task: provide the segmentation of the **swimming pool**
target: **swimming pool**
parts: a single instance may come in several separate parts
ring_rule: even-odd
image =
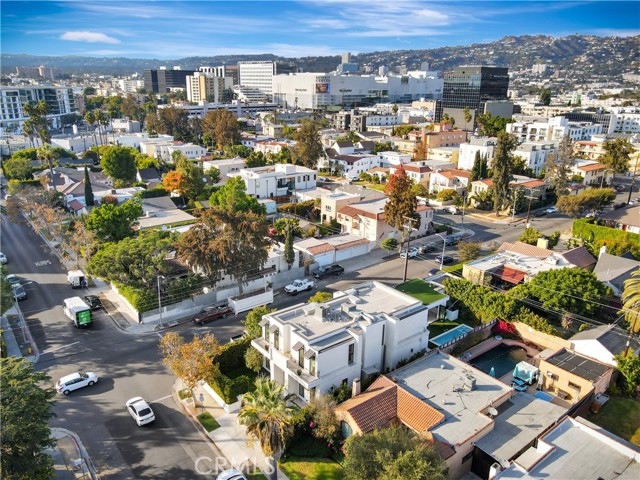
[[[495,372],[495,377],[499,378],[514,370],[514,367],[520,362],[526,359],[527,355],[526,349],[516,345],[508,345],[501,343],[495,347],[472,359],[470,363],[475,367],[486,373],[490,373],[492,367]]]
[[[456,327],[433,338],[429,341],[438,346],[442,345],[474,329],[464,324],[461,324]]]

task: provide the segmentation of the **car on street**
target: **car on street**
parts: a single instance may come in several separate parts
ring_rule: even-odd
[[[454,260],[454,258],[450,256],[444,255],[445,256],[439,255],[438,255],[434,257],[434,261],[438,263],[447,264],[452,263]]]
[[[307,279],[297,279],[290,284],[284,287],[285,292],[295,296],[300,292],[306,291],[310,291],[314,286],[314,281]]]
[[[98,378],[96,374],[92,372],[75,372],[59,379],[55,386],[57,393],[61,393],[67,395],[72,391],[85,387],[93,385],[98,382]]]
[[[12,286],[13,292],[13,296],[15,300],[19,301],[23,300],[27,298],[27,293],[23,286],[18,284],[19,285],[14,285]]]
[[[458,207],[454,206],[449,206],[444,208],[445,212],[451,214],[456,215],[461,213],[461,211]]]
[[[216,478],[216,480],[247,480],[245,476],[239,471],[235,469],[229,469],[220,473]]]
[[[412,258],[417,256],[419,252],[418,248],[412,247],[407,251],[402,251],[400,254],[400,258],[405,259],[408,255],[408,258]]]
[[[138,426],[143,426],[149,424],[155,420],[155,415],[153,411],[147,402],[141,397],[135,397],[128,400],[126,404],[127,409],[132,417],[136,422]]]
[[[616,192],[621,192],[625,190],[625,186],[618,184],[616,185],[613,186],[613,187]]]
[[[220,318],[226,318],[229,314],[233,313],[231,309],[228,305],[221,305],[217,306],[213,306],[205,307],[203,311],[193,317],[192,321],[198,325],[202,325],[208,322],[216,320]]]
[[[550,207],[545,210],[545,212],[548,214],[552,214],[557,213],[557,208],[555,207]]]
[[[0,264],[7,264],[8,262],[8,260],[6,256],[1,252],[0,253]]]
[[[535,217],[541,217],[547,215],[547,211],[545,210],[538,210],[533,213],[534,218]]]
[[[419,254],[423,254],[434,250],[439,246],[435,243],[433,242],[429,242],[425,244],[418,247]]]
[[[95,295],[88,295],[83,297],[83,300],[91,310],[96,310],[102,308],[103,306],[99,297]]]
[[[6,280],[11,286],[12,287],[16,286],[21,285],[21,282],[19,278],[14,274],[10,274],[5,277]]]
[[[318,279],[323,278],[330,275],[336,275],[338,276],[345,272],[343,266],[336,264],[330,265],[322,266],[317,270],[313,274],[314,277]]]

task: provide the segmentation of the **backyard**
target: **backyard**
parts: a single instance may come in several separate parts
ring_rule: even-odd
[[[344,472],[341,466],[333,460],[328,458],[317,458],[289,456],[286,459],[281,461],[279,465],[282,470],[290,480],[342,480],[344,478]]]
[[[423,304],[428,305],[445,297],[445,295],[435,290],[431,285],[424,281],[419,279],[414,279],[395,287],[400,291],[409,295],[421,301]]]
[[[635,399],[620,397],[611,397],[607,403],[602,407],[599,413],[595,414],[589,414],[587,420],[611,432],[635,445],[640,446],[640,401]]]

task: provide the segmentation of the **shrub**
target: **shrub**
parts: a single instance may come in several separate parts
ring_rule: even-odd
[[[251,347],[246,350],[244,357],[246,366],[251,370],[258,372],[262,369],[263,363],[263,355],[254,348]]]
[[[278,206],[277,211],[283,213],[287,213],[296,214],[303,217],[307,216],[310,211],[315,207],[315,200],[310,200],[297,203],[288,203]]]
[[[213,390],[228,404],[234,403],[238,400],[238,396],[249,391],[253,385],[253,379],[252,379],[246,375],[242,375],[236,378],[232,379],[222,374],[217,374],[214,379],[209,382]]]
[[[439,201],[448,201],[453,200],[457,197],[459,197],[459,196],[455,190],[451,189],[446,189],[437,193],[436,198]]]
[[[574,237],[582,239],[586,241],[586,245],[590,252],[597,257],[599,250],[603,245],[607,247],[607,252],[618,256],[630,251],[636,259],[640,259],[640,236],[632,233],[604,226],[594,225],[594,219],[592,218],[574,220],[572,233]]]
[[[511,323],[507,322],[503,320],[499,320],[492,328],[492,333],[500,335],[507,335],[511,336],[516,334],[516,330],[515,326]]]
[[[333,398],[337,403],[341,403],[345,401],[351,397],[352,391],[348,383],[342,383],[340,386],[336,387],[335,386],[330,389],[330,393]]]
[[[139,196],[141,199],[161,197],[164,196],[169,196],[169,192],[168,192],[162,187],[155,187],[141,191],[135,194],[135,196]]]
[[[140,313],[142,313],[153,309],[157,307],[157,299],[156,292],[152,289],[140,288],[129,285],[127,285],[116,283],[119,293]]]
[[[518,321],[527,325],[540,332],[556,336],[561,336],[557,329],[552,326],[547,320],[536,314],[527,308],[521,307],[517,313],[513,318],[514,321]]]
[[[231,371],[245,366],[245,353],[250,347],[251,338],[243,338],[241,340],[227,344],[221,347],[221,350],[218,356],[216,357],[215,362],[218,366],[222,375],[226,374]]]

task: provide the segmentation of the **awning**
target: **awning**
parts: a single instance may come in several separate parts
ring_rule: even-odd
[[[305,346],[300,342],[296,342],[291,349],[292,350],[297,351],[303,348]]]
[[[518,284],[523,281],[526,275],[525,273],[510,267],[503,266],[497,269],[493,274],[504,281],[514,284]]]
[[[263,327],[268,324],[269,324],[269,320],[267,319],[262,319],[259,323],[260,326]]]
[[[312,357],[316,355],[316,351],[309,349],[305,352],[304,356],[306,359],[310,359]]]

